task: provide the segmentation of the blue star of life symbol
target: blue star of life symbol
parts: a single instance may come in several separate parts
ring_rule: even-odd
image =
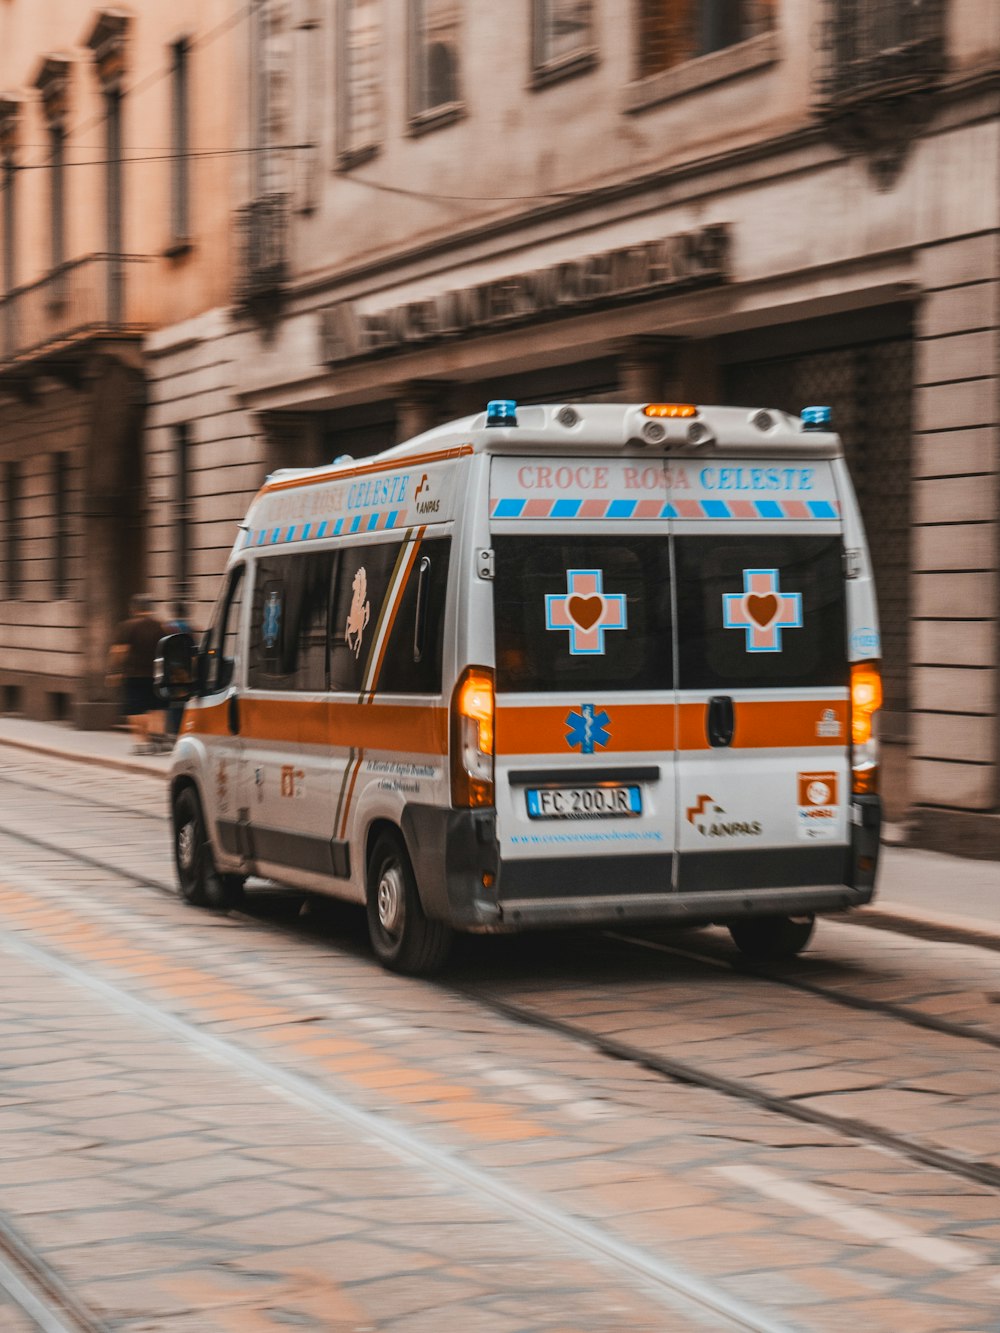
[[[278,590],[272,590],[269,595],[264,607],[263,613],[262,630],[265,646],[269,649],[274,648],[279,635],[281,615],[281,608]]]
[[[609,716],[606,710],[595,711],[595,706],[589,703],[581,704],[579,712],[571,711],[564,720],[570,729],[565,738],[570,748],[580,747],[580,754],[593,754],[596,745],[604,747],[610,742]]]

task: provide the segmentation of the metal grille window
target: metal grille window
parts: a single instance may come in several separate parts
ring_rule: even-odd
[[[909,705],[908,684],[910,597],[910,459],[912,376],[912,341],[904,338],[735,365],[727,369],[725,398],[732,403],[778,407],[796,414],[813,402],[832,406],[834,427],[841,435],[866,529],[875,572],[883,646],[883,681],[886,711],[906,711]]]
[[[411,111],[414,118],[451,107],[460,101],[459,78],[460,0],[411,0],[411,49],[412,71]]]
[[[774,0],[638,0],[638,78],[645,78],[662,72],[686,61],[739,43],[774,27]]]
[[[384,65],[382,0],[342,0],[339,11],[340,28],[338,33],[339,95],[338,148],[342,160],[350,161],[370,154],[381,140],[383,131],[383,73]]]
[[[944,68],[944,0],[827,0],[825,39],[829,60],[824,80],[824,91],[827,96],[857,99],[873,89],[883,89],[887,85],[921,83],[939,76]]]

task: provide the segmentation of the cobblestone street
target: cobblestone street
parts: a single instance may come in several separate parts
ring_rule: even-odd
[[[768,978],[741,970],[722,931],[465,940],[450,971],[434,983],[389,976],[370,959],[360,914],[258,886],[244,913],[219,917],[184,906],[173,893],[163,779],[7,750],[0,802],[0,934],[4,1077],[0,1107],[0,1215],[11,1330],[34,1326],[19,1293],[23,1283],[70,1329],[250,1330],[294,1326],[328,1330],[662,1330],[678,1328],[994,1329],[1000,1304],[997,963],[995,949],[824,920],[808,954]]]

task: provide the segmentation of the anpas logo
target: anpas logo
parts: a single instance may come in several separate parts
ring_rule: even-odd
[[[430,486],[427,474],[422,474],[421,479],[415,493],[415,509],[422,515],[440,512],[440,498],[430,498]]]
[[[704,838],[721,838],[747,836],[753,837],[762,835],[762,825],[757,821],[742,821],[718,820],[715,816],[724,816],[726,812],[710,795],[700,794],[697,798],[696,804],[686,810],[687,819]]]

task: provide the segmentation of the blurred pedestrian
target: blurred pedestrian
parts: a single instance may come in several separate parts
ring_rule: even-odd
[[[163,707],[154,690],[154,662],[158,645],[165,632],[164,626],[154,613],[152,597],[139,593],[130,599],[129,618],[119,625],[109,654],[107,684],[121,689],[124,710],[133,738],[133,754],[153,754],[171,748],[165,733],[166,717]]]
[[[188,617],[188,606],[183,600],[176,600],[173,604],[173,619],[168,622],[165,632],[169,634],[186,633],[197,639],[197,632]],[[167,706],[167,733],[172,742],[179,733],[185,705],[183,701],[170,701]]]

